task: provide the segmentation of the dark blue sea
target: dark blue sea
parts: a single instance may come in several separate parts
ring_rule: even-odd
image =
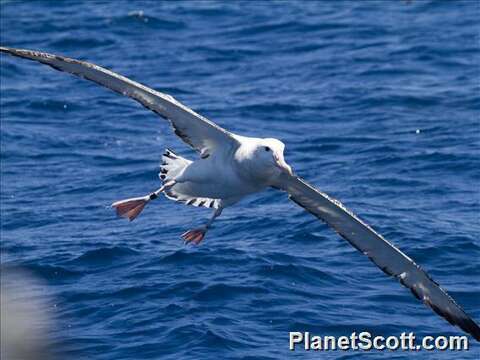
[[[88,82],[33,62],[1,55],[1,262],[5,272],[19,270],[26,278],[23,289],[30,300],[43,304],[41,321],[31,321],[30,327],[43,326],[41,332],[61,359],[318,359],[389,358],[400,359],[479,359],[480,347],[472,338],[469,352],[360,352],[288,350],[289,330],[339,336],[364,331],[386,336],[413,331],[417,337],[464,334],[414,298],[410,291],[382,272],[335,233],[274,189],[248,198],[223,212],[200,247],[184,246],[179,234],[205,223],[211,211],[187,206],[164,199],[153,203],[132,223],[117,218],[109,205],[119,199],[143,195],[159,187],[158,169],[162,151],[167,147],[191,159],[197,155],[174,135],[166,122],[133,101]],[[246,136],[275,137],[286,143],[286,159],[300,176],[345,204],[416,261],[460,303],[467,313],[480,322],[480,3],[476,1],[278,1],[274,2],[40,1],[1,1],[1,44],[56,53],[97,63],[172,96],[229,130]]]

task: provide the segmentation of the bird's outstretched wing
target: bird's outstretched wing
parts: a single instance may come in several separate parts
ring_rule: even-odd
[[[367,225],[338,201],[312,187],[299,177],[283,174],[276,183],[275,187],[288,192],[290,199],[321,220],[325,222],[352,245],[365,255],[382,270],[387,274],[396,278],[405,286],[419,299],[452,324],[457,326],[473,336],[476,340],[480,342],[480,328],[448,294],[423,270],[411,259]]]
[[[170,122],[176,134],[185,142],[200,153],[201,157],[206,157],[216,148],[238,146],[237,141],[232,134],[179,102],[169,95],[161,93],[109,70],[91,63],[57,55],[42,52],[4,47],[0,47],[0,52],[46,64],[57,70],[67,72],[92,81],[125,96],[132,98]]]

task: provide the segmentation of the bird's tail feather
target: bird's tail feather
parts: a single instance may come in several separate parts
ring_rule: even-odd
[[[147,196],[143,196],[145,197],[140,197],[127,199],[115,202],[111,206],[116,209],[117,215],[128,219],[132,221],[140,214],[146,205],[151,199]]]
[[[174,179],[183,169],[191,163],[191,161],[184,158],[176,154],[170,149],[166,149],[162,157],[162,162],[160,166],[160,171],[159,176],[161,180],[164,184],[170,180]]]

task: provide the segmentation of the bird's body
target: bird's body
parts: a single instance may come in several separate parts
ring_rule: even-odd
[[[261,191],[267,187],[263,184],[256,184],[241,175],[241,166],[233,157],[224,162],[219,161],[213,155],[211,158],[197,160],[186,166],[184,170],[176,180],[176,184],[172,188],[193,197],[216,199],[220,201],[224,204],[232,205],[243,197]]]
[[[235,146],[218,146],[212,149],[209,155],[193,161],[182,158],[168,149],[164,155],[159,177],[165,185],[168,181],[174,180],[175,184],[170,187],[169,193],[178,195],[177,199],[171,196],[175,200],[179,199],[190,205],[198,205],[198,202],[188,201],[194,199],[205,199],[205,202],[200,206],[225,208],[234,204],[245,196],[262,191],[271,185],[255,168],[254,164],[256,160],[255,149],[267,147],[278,153],[283,165],[283,144],[275,139],[265,139],[240,136],[232,134],[236,141]],[[175,172],[171,175],[168,164],[177,162],[180,166],[175,166]],[[215,205],[209,206],[211,200],[215,201]],[[286,171],[291,171],[288,166]]]
[[[182,186],[189,189],[188,194],[194,197],[210,198],[225,201],[247,195],[258,191],[262,189],[258,184],[254,184],[242,175],[242,161],[236,158],[234,153],[230,151],[226,153],[220,150],[212,153],[209,157],[195,160],[188,164],[175,179],[177,183],[172,189]]]
[[[234,204],[245,196],[272,187],[288,193],[290,199],[313,215],[325,222],[387,274],[396,278],[403,285],[409,288],[414,295],[450,323],[458,326],[480,341],[480,328],[446,292],[435,282],[410,258],[365,223],[339,202],[311,186],[293,173],[283,158],[284,144],[277,139],[244,137],[231,133],[193,111],[170,96],[154,90],[111,71],[90,63],[56,55],[28,50],[0,47],[0,52],[36,61],[89,80],[135,100],[170,122],[176,135],[199,153],[199,160],[188,160],[167,149],[163,156],[160,173],[161,187],[148,195],[119,201],[112,204],[118,214],[131,220],[135,219],[149,202],[164,194],[167,198],[190,205],[213,208],[213,216],[205,226],[188,231],[182,235],[186,242],[196,244],[201,242],[215,218],[219,216],[224,208]]]
[[[237,169],[238,165],[230,153],[214,153],[207,158],[191,161],[182,168],[177,176],[173,178],[177,183],[170,189],[195,198],[207,198],[225,201],[229,199],[248,194],[251,189],[247,189],[248,185],[243,179],[237,176]],[[159,177],[163,174],[160,172]]]

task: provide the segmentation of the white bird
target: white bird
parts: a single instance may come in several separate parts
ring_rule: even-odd
[[[435,282],[411,259],[367,225],[339,202],[319,191],[294,174],[283,158],[284,144],[276,139],[251,138],[237,135],[227,131],[182,104],[170,96],[154,90],[111,71],[90,63],[52,54],[34,51],[0,47],[0,52],[40,62],[56,69],[85,78],[135,100],[169,121],[177,135],[200,154],[199,160],[191,161],[166,150],[159,175],[163,184],[159,189],[146,196],[119,201],[112,205],[120,216],[133,220],[138,216],[147,203],[157,198],[162,193],[168,198],[190,205],[214,208],[213,216],[204,227],[191,230],[182,235],[186,242],[197,244],[201,242],[215,218],[219,216],[224,208],[232,205],[247,195],[272,187],[287,192],[290,199],[327,224],[387,274],[396,278],[419,299],[452,324],[457,325],[480,342],[480,328],[448,294]]]

